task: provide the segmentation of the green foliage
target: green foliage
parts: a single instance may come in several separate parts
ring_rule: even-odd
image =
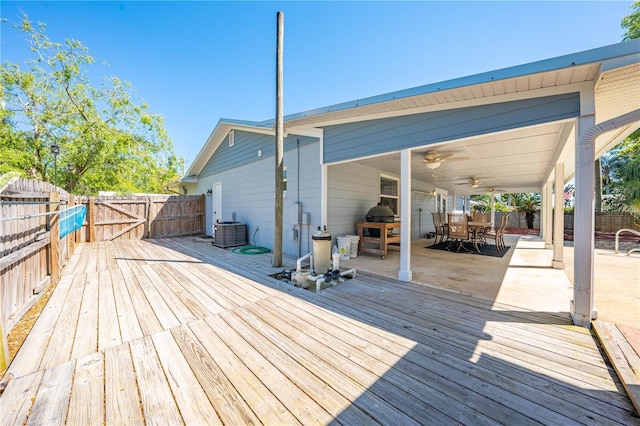
[[[630,6],[633,11],[630,15],[623,17],[621,24],[621,28],[625,29],[625,33],[623,37],[623,41],[640,38],[640,0],[637,0]]]
[[[33,25],[25,15],[21,23],[13,26],[24,33],[33,58],[22,65],[4,62],[0,70],[0,96],[6,105],[0,112],[0,174],[9,170],[18,171],[23,175],[47,181],[53,181],[54,158],[50,147],[55,143],[61,148],[57,160],[57,184],[68,191],[85,194],[94,194],[101,190],[121,192],[165,192],[166,185],[176,179],[179,162],[164,127],[163,117],[150,112],[147,104],[134,99],[132,86],[116,77],[104,79],[99,87],[92,86],[87,71],[95,62],[85,46],[77,40],[68,39],[61,43],[52,41],[46,36],[44,24]]]
[[[516,211],[525,215],[528,229],[533,229],[533,225],[535,217],[535,213],[539,211],[541,199],[540,193],[519,193],[517,194],[511,194],[513,206]]]
[[[564,214],[568,214],[573,215],[575,210],[573,206],[564,206],[563,211],[564,209]]]
[[[614,188],[616,192],[624,197],[626,206],[636,210],[640,209],[640,128],[619,144],[613,152],[615,158],[612,162],[612,168],[614,180]]]
[[[481,213],[487,212],[491,212],[491,194],[484,194],[480,195],[471,195],[471,200],[477,203],[473,206],[474,211]],[[494,201],[494,208],[496,212],[509,212],[513,210],[500,199]]]

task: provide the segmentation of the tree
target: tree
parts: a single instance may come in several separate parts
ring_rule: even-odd
[[[20,24],[13,27],[24,33],[33,57],[23,65],[3,62],[0,72],[0,97],[3,101],[0,112],[0,173],[13,170],[24,175],[48,181],[52,181],[54,158],[50,146],[59,145],[59,154],[56,159],[58,184],[70,192],[93,194],[100,190],[110,190],[120,192],[164,192],[166,185],[177,178],[178,160],[165,130],[162,116],[150,112],[147,104],[134,99],[132,86],[116,77],[104,79],[99,87],[93,86],[89,78],[89,69],[95,62],[88,49],[77,40],[67,39],[63,43],[51,41],[45,33],[45,23],[34,25],[25,14]]]
[[[615,178],[621,185],[621,191],[624,195],[626,205],[636,209],[640,208],[640,140],[633,137],[640,134],[637,130],[636,132],[622,142],[616,149],[616,153],[617,161],[614,163],[613,172]]]
[[[524,213],[528,229],[533,229],[534,225],[535,213],[539,212],[540,204],[540,193],[519,193],[517,194],[511,194],[513,205],[518,213]]]
[[[636,0],[630,7],[634,10],[630,15],[623,17],[621,24],[622,28],[626,30],[622,40],[627,41],[633,39],[640,38],[640,0]]]

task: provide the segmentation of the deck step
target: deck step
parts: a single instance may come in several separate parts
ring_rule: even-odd
[[[640,415],[640,356],[638,351],[616,324],[603,321],[597,320],[593,322],[593,327],[598,337],[604,348],[606,353],[625,389],[638,414]]]

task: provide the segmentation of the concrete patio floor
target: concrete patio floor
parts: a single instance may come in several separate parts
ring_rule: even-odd
[[[503,258],[449,252],[424,248],[433,244],[435,239],[422,239],[413,241],[411,251],[413,282],[447,289],[460,293],[493,301],[497,305],[507,305],[540,312],[554,313],[564,317],[570,317],[570,302],[573,297],[573,247],[564,247],[564,270],[550,268],[553,254],[552,250],[544,248],[544,242],[537,236],[506,235],[504,240],[510,248]],[[598,312],[598,319],[634,328],[640,328],[640,260],[638,255],[627,256],[621,253],[616,256],[612,250],[595,249],[595,288],[594,305]],[[388,255],[383,259],[376,255],[362,254],[355,258],[341,261],[341,266],[374,273],[397,279],[399,266],[399,247],[390,247]]]

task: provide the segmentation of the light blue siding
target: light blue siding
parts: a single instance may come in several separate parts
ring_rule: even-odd
[[[199,176],[204,177],[219,173],[239,167],[271,157],[275,155],[275,136],[236,130],[234,132],[234,145],[230,147],[228,142],[228,135],[224,140],[202,170]],[[318,138],[290,135],[284,139],[284,152],[295,149],[297,145],[304,146],[316,142]],[[262,151],[262,155],[258,156],[258,151]]]
[[[214,182],[222,182],[222,221],[230,221],[234,212],[237,221],[247,224],[248,243],[273,249],[275,205],[275,175],[273,150],[270,155],[265,155],[263,150],[263,156],[231,168],[225,168],[207,176],[201,176],[199,180],[203,182],[204,187],[211,187]],[[312,143],[312,138],[300,138],[299,151],[296,147],[296,137],[289,137],[288,148],[284,154],[284,164],[287,168],[287,193],[284,199],[283,232],[283,253],[296,256],[299,249],[299,242],[293,239],[292,231],[295,220],[296,202],[302,202],[304,212],[309,212],[314,226],[302,226],[301,232],[300,249],[304,255],[308,252],[307,247],[311,247],[311,234],[320,217],[320,175],[319,142]],[[207,230],[212,228],[212,214],[207,214]],[[240,143],[236,133],[234,148]],[[211,209],[211,203],[208,199],[207,208]],[[245,143],[253,138],[241,139]],[[274,138],[266,136],[272,143]]]
[[[324,162],[329,163],[347,160],[409,148],[527,126],[579,116],[579,93],[560,95],[434,112],[331,126],[324,128]]]
[[[328,229],[334,238],[341,235],[357,235],[357,222],[364,221],[367,212],[380,201],[380,183],[381,171],[373,168],[356,164],[339,164],[328,167]],[[416,240],[420,234],[435,230],[431,217],[431,212],[435,210],[435,197],[416,197],[412,197],[411,208],[412,223],[411,238]],[[414,180],[412,184],[412,191],[430,192],[434,188],[425,184]],[[422,208],[422,213],[418,210]]]

